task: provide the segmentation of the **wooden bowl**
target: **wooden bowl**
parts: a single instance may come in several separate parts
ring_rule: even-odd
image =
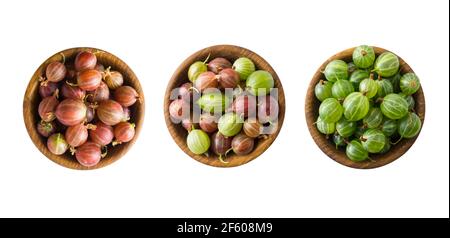
[[[121,60],[112,54],[105,51],[93,48],[82,47],[64,50],[53,55],[40,65],[33,75],[29,83],[24,96],[23,109],[23,114],[24,120],[28,133],[36,147],[48,158],[54,162],[67,168],[83,170],[100,168],[108,165],[119,159],[130,149],[137,139],[143,124],[144,114],[144,95],[138,79],[131,69]],[[106,67],[111,66],[111,69],[121,72],[124,78],[124,85],[130,85],[137,91],[140,96],[141,102],[136,102],[130,109],[131,113],[131,117],[130,121],[135,123],[136,127],[136,133],[133,139],[129,142],[113,147],[108,145],[108,153],[106,157],[102,159],[97,165],[90,167],[85,167],[78,163],[74,156],[67,152],[62,155],[55,155],[50,152],[46,145],[47,139],[37,133],[36,125],[40,120],[38,113],[38,108],[41,98],[39,94],[39,76],[45,75],[46,66],[50,63],[56,61],[61,61],[64,55],[66,62],[73,62],[77,53],[84,50],[94,52],[97,57],[97,62],[102,64]]]
[[[409,139],[403,139],[397,144],[392,146],[389,152],[382,154],[371,154],[371,160],[367,160],[362,162],[355,162],[347,158],[344,148],[337,149],[333,142],[326,139],[326,136],[320,133],[314,124],[318,116],[318,113],[320,102],[315,96],[315,85],[322,79],[324,79],[322,72],[330,61],[340,59],[348,62],[352,62],[352,54],[355,48],[350,48],[332,56],[320,66],[314,75],[309,85],[305,101],[305,115],[308,128],[313,139],[320,149],[332,159],[339,163],[349,167],[361,169],[367,169],[380,167],[392,162],[402,156],[414,143],[417,137]],[[415,111],[421,120],[423,126],[425,115],[425,100],[422,88],[421,88],[413,95],[415,102]],[[403,74],[414,71],[404,60],[399,57],[400,61],[400,72]],[[387,50],[377,47],[373,47],[376,55],[379,55]]]
[[[182,62],[180,66],[177,68],[169,82],[165,93],[164,108],[164,114],[167,127],[171,135],[179,147],[188,155],[194,159],[204,164],[217,167],[232,167],[242,165],[254,159],[260,155],[271,145],[278,135],[283,123],[285,112],[285,98],[283,88],[280,79],[272,67],[261,57],[255,53],[247,49],[241,47],[230,45],[216,45],[201,50],[195,53]],[[240,57],[246,57],[250,59],[254,62],[256,69],[265,70],[271,73],[275,82],[275,88],[278,88],[278,101],[279,105],[278,126],[275,133],[271,134],[265,139],[261,139],[255,140],[255,146],[253,151],[247,155],[241,156],[231,153],[226,157],[227,164],[220,162],[217,156],[212,153],[208,156],[202,155],[197,155],[191,152],[187,147],[186,140],[188,133],[180,124],[174,124],[171,120],[168,110],[170,102],[170,93],[175,88],[186,82],[189,82],[187,75],[189,66],[196,61],[204,61],[210,55],[211,60],[217,57],[223,57],[233,62]]]

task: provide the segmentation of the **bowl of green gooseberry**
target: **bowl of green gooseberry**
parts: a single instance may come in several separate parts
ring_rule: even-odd
[[[425,100],[419,78],[405,61],[395,54],[382,48],[364,45],[351,48],[334,55],[322,64],[314,75],[308,88],[305,103],[305,116],[311,136],[320,149],[332,159],[339,163],[352,168],[367,169],[380,167],[390,163],[402,156],[415,142],[423,126],[425,115]]]
[[[174,73],[167,86],[164,101],[164,114],[167,127],[176,144],[190,157],[204,164],[216,167],[233,167],[242,165],[256,158],[269,148],[278,135],[283,123],[285,111],[285,99],[282,84],[274,69],[262,57],[247,49],[238,46],[228,45],[216,45],[198,51],[184,60]]]

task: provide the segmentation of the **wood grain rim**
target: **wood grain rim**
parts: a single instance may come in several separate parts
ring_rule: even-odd
[[[37,69],[31,78],[28,85],[24,96],[23,107],[23,113],[24,121],[28,134],[35,145],[47,158],[56,163],[67,168],[79,170],[91,170],[101,168],[111,164],[119,159],[128,152],[128,151],[137,140],[143,125],[145,110],[145,106],[144,93],[137,77],[128,65],[116,56],[106,51],[100,49],[89,47],[77,47],[64,50],[54,54],[42,63]],[[135,88],[140,97],[140,103],[138,102],[131,107],[131,119],[136,125],[136,132],[134,137],[130,142],[110,148],[111,146],[108,147],[108,155],[99,162],[96,166],[90,167],[83,166],[76,161],[76,159],[67,152],[60,156],[52,154],[48,149],[46,145],[46,138],[39,135],[36,128],[36,124],[40,119],[37,112],[37,106],[40,100],[38,90],[39,86],[38,77],[45,74],[45,68],[49,63],[62,60],[62,53],[68,61],[73,60],[78,52],[85,50],[95,52],[98,62],[111,67],[111,69],[121,72],[124,77],[124,85],[129,85]]]
[[[331,141],[326,139],[324,135],[319,132],[314,124],[318,115],[318,109],[320,104],[319,100],[315,97],[314,89],[316,84],[324,77],[322,73],[328,63],[333,60],[340,59],[349,62],[352,60],[352,54],[355,47],[353,47],[338,53],[332,56],[321,65],[315,73],[309,85],[306,96],[305,103],[305,114],[307,126],[313,139],[317,145],[328,157],[341,164],[352,168],[363,169],[368,169],[381,167],[394,161],[401,157],[412,146],[419,135],[410,139],[403,139],[397,144],[393,146],[390,151],[385,154],[377,155],[371,155],[372,161],[368,160],[361,162],[354,162],[347,158],[345,154],[345,150],[339,149],[338,151],[335,146]],[[423,128],[425,116],[425,99],[422,87],[413,95],[416,104],[414,109],[422,122],[422,128]],[[408,64],[400,57],[400,70],[402,74],[410,72],[414,72]],[[377,56],[382,53],[389,50],[378,47],[373,47]]]
[[[166,125],[172,137],[177,145],[189,156],[197,161],[210,166],[219,167],[233,167],[245,164],[255,159],[271,146],[278,135],[282,127],[285,114],[285,97],[282,85],[280,80],[274,69],[270,65],[267,61],[257,54],[249,50],[242,47],[231,45],[217,45],[205,48],[196,52],[183,61],[173,74],[168,84],[166,89],[163,108]],[[275,133],[268,136],[268,138],[263,140],[258,140],[253,151],[249,154],[244,156],[238,156],[234,154],[225,159],[230,162],[226,164],[220,162],[215,155],[206,156],[202,155],[196,155],[189,150],[186,145],[186,141],[187,131],[179,124],[172,124],[168,110],[170,102],[170,94],[173,89],[180,86],[184,82],[188,82],[187,75],[187,71],[190,65],[196,61],[204,61],[210,53],[210,59],[217,57],[223,57],[228,59],[232,62],[239,57],[246,57],[250,59],[254,62],[257,69],[265,70],[271,73],[274,79],[276,88],[278,88],[279,115],[278,120],[278,127]]]

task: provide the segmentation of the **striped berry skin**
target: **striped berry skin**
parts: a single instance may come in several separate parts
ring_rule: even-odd
[[[372,47],[366,45],[362,45],[355,48],[352,55],[353,61],[353,62],[358,68],[365,69],[370,68],[373,64],[376,58],[375,53]]]
[[[207,152],[210,147],[211,143],[210,139],[208,135],[208,134],[203,131],[198,129],[193,129],[188,135],[186,141],[186,143],[190,151],[195,154],[199,155],[204,153]]]
[[[349,80],[353,85],[355,90],[357,90],[359,89],[359,85],[361,81],[365,79],[370,77],[370,73],[368,71],[364,70],[358,70],[360,69],[356,70],[350,75]]]
[[[249,59],[245,57],[240,57],[242,58],[239,58],[233,63],[232,68],[233,69],[238,73],[241,80],[246,80],[248,77],[250,75],[256,70],[255,67],[254,63]]]
[[[383,114],[387,117],[391,119],[399,119],[405,116],[408,112],[408,104],[406,100],[401,96],[397,94],[389,94],[384,97],[382,102],[380,106],[380,108]]]
[[[238,84],[240,81],[240,77],[238,73],[234,70],[230,68],[225,68],[220,71],[217,76],[218,76],[218,81],[220,88],[224,88],[222,89],[229,88],[236,88]]]
[[[380,130],[388,137],[393,135],[397,132],[398,124],[396,120],[388,119],[390,118],[385,118],[384,122],[380,125]]]
[[[87,111],[87,107],[84,102],[80,100],[72,99],[68,98],[59,103],[55,111],[56,118],[57,118],[59,122],[66,126],[73,126],[82,123],[85,119],[86,121]]]
[[[362,136],[361,138],[362,144],[365,149],[366,150],[371,153],[377,153],[381,151],[384,147],[385,145],[386,137],[380,130],[376,129],[368,129]]]
[[[392,84],[389,80],[385,79],[379,79],[381,80],[377,80],[376,82],[378,85],[377,95],[375,95],[379,98],[382,98],[389,94],[394,93],[394,89]]]
[[[88,131],[87,126],[82,123],[77,125],[68,127],[65,133],[65,138],[68,144],[72,147],[77,147],[83,144],[87,141],[88,137]]]
[[[118,88],[117,88],[114,93],[114,97],[115,101],[122,105],[122,106],[127,107],[131,106],[136,102],[139,97],[139,96],[135,89],[129,86],[122,86]]]
[[[319,117],[318,117],[316,122],[316,126],[319,131],[320,132],[327,135],[332,134],[335,132],[335,123],[329,123],[322,121],[323,120]]]
[[[97,114],[98,119],[107,125],[113,126],[125,119],[122,105],[113,100],[107,100],[100,102],[100,103],[96,111],[96,116]]]
[[[101,146],[105,146],[111,143],[114,137],[113,127],[105,124],[101,122],[97,122],[95,125],[95,129],[93,129],[89,130],[89,137],[91,141]]]
[[[97,165],[100,161],[102,156],[101,153],[101,147],[97,144],[89,141],[85,143],[76,149],[75,154],[75,156],[78,162],[82,165],[87,167],[91,167]]]
[[[326,67],[323,73],[328,81],[335,82],[339,80],[347,80],[348,78],[348,67],[347,63],[342,60],[334,60],[330,62],[329,62]]]
[[[421,121],[417,114],[415,113],[410,112],[404,117],[398,121],[398,131],[399,135],[403,138],[412,138],[416,136],[417,136],[420,131],[422,124],[421,126]]]
[[[59,62],[53,62],[49,64],[46,69],[46,77],[49,82],[58,82],[64,79],[66,75],[67,71],[65,66],[63,63]]]
[[[232,65],[230,61],[226,59],[221,57],[217,57],[209,62],[207,65],[208,70],[213,72],[213,73],[217,74],[223,70],[232,67]]]
[[[246,85],[247,91],[256,96],[260,96],[267,95],[274,86],[274,80],[272,75],[268,71],[262,70],[258,70],[250,74],[246,80]]]
[[[363,119],[367,114],[370,108],[369,99],[361,93],[359,92],[354,92],[352,93],[346,97],[343,103],[344,113],[345,118],[350,121],[357,121]]]
[[[343,116],[336,124],[336,130],[341,137],[347,138],[353,135],[356,130],[357,126],[357,123],[355,122],[346,120]]]
[[[128,142],[132,140],[135,134],[135,124],[127,122],[121,122],[115,126],[114,127],[114,134],[116,141],[116,142],[121,143]]]
[[[350,81],[346,80],[339,80],[333,84],[332,89],[332,96],[337,99],[340,100],[344,100],[346,96],[347,96],[351,93],[354,92],[354,88],[352,83]]]
[[[79,53],[78,53],[75,59],[74,64],[75,70],[80,72],[83,71],[90,69],[94,69],[96,67],[97,63],[97,59],[95,55],[95,54],[92,53],[87,51],[83,51]]]
[[[87,100],[92,103],[107,100],[110,98],[110,91],[107,85],[107,84],[102,81],[98,87],[94,91],[88,92],[88,95]]]
[[[92,69],[91,69],[81,72],[77,77],[77,86],[83,90],[88,91],[93,91],[99,87],[102,81],[102,76],[100,72],[96,70]]]
[[[52,153],[56,155],[61,155],[65,153],[69,147],[69,146],[65,140],[64,135],[63,135],[60,133],[56,133],[52,135],[47,139],[47,147],[50,151]]]
[[[415,107],[415,101],[412,95],[406,95],[402,93],[399,93],[400,97],[401,96],[407,101],[408,105],[408,110],[410,110],[410,111],[414,109]]]
[[[315,95],[318,100],[322,102],[323,101],[328,98],[331,98],[332,96],[332,89],[333,83],[325,80],[320,80],[320,82],[316,84],[315,89]]]
[[[219,132],[215,132],[211,137],[210,142],[210,148],[213,153],[219,156],[222,156],[226,154],[226,153],[231,147],[233,137],[227,137],[223,135]]]
[[[70,98],[74,99],[83,100],[86,94],[86,92],[78,87],[79,86],[72,86],[66,83],[62,83],[64,84],[61,87],[61,94],[63,98]]]
[[[373,71],[377,73],[379,75],[383,77],[391,77],[395,75],[398,72],[400,63],[398,57],[394,54],[390,52],[384,52],[376,59]]]
[[[108,85],[109,89],[114,90],[123,85],[123,76],[120,72],[116,71],[107,71],[106,73],[105,71],[104,80],[107,85]]]
[[[356,140],[352,140],[351,142],[347,144],[346,150],[346,154],[349,159],[353,161],[358,162],[366,160],[368,157],[368,153],[364,148],[360,142],[361,141]]]
[[[256,120],[254,121],[246,119],[244,123],[242,129],[245,134],[250,137],[255,138],[259,136],[261,134],[263,125],[258,121]]]
[[[233,137],[231,145],[232,148],[234,153],[237,155],[246,155],[250,153],[253,150],[255,142],[254,138],[249,137],[243,133],[241,133]]]
[[[55,115],[54,113],[59,103],[58,99],[54,96],[49,96],[45,98],[39,103],[38,109],[38,113],[40,117],[43,121],[48,122],[52,121],[55,119]]]
[[[343,108],[339,102],[339,101],[334,98],[328,98],[322,102],[319,108],[319,115],[322,120],[327,123],[334,123],[338,121],[342,116],[343,112]]]
[[[417,92],[420,87],[420,81],[416,74],[412,73],[405,73],[400,79],[400,85],[399,85],[402,92],[403,93],[406,95],[411,95]]]
[[[359,87],[359,91],[369,98],[372,98],[377,95],[378,88],[378,84],[376,82],[373,78],[373,75],[370,75],[370,78],[367,78],[361,81]]]
[[[210,88],[217,88],[218,86],[218,82],[216,74],[215,74],[212,72],[207,71],[207,72],[200,73],[194,83],[194,87],[199,91],[202,92],[207,89]]]
[[[331,90],[333,86],[333,83],[329,81],[323,80],[319,80],[321,81],[317,83],[314,89],[314,93],[319,101],[323,102],[325,99],[333,97]]]
[[[383,116],[384,117],[380,109],[378,108],[371,108],[366,116],[366,117],[363,118],[363,124],[368,128],[375,128],[379,127],[383,120]]]
[[[218,131],[225,136],[234,136],[240,132],[242,128],[243,124],[243,118],[238,115],[235,113],[230,112],[223,115],[219,118],[218,125]]]

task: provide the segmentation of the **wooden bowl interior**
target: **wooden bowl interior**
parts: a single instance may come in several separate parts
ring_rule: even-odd
[[[337,149],[333,142],[325,138],[327,137],[319,132],[314,124],[318,116],[318,112],[320,101],[315,96],[314,90],[315,86],[320,80],[325,78],[323,74],[321,73],[329,62],[336,59],[340,59],[346,61],[347,63],[352,61],[352,55],[354,48],[350,48],[339,53],[331,57],[321,65],[314,75],[309,85],[305,101],[305,112],[307,125],[313,139],[320,149],[332,159],[339,163],[349,167],[363,169],[376,168],[392,162],[403,155],[414,143],[417,137],[409,139],[403,139],[397,144],[392,146],[391,150],[385,154],[371,154],[371,160],[367,160],[362,162],[354,162],[347,158],[344,148]],[[423,126],[425,115],[425,100],[422,88],[420,88],[413,96],[416,103],[415,106],[415,111],[420,118]],[[400,72],[403,74],[413,71],[409,65],[399,57],[400,61]],[[388,50],[377,47],[373,47],[377,56]]]
[[[175,141],[182,150],[191,157],[200,162],[209,165],[217,167],[232,167],[244,164],[254,159],[264,152],[273,142],[277,136],[282,126],[285,112],[285,100],[283,88],[278,76],[274,70],[262,57],[251,51],[237,46],[227,45],[219,45],[206,48],[195,53],[188,58],[177,68],[168,84],[165,95],[164,106],[164,114],[168,130]],[[240,57],[247,57],[253,61],[257,69],[265,70],[271,73],[275,81],[275,86],[278,90],[279,115],[278,120],[278,127],[275,133],[270,135],[265,139],[259,139],[255,141],[255,148],[250,154],[242,156],[238,156],[233,153],[231,153],[224,159],[230,163],[225,164],[219,161],[217,156],[212,153],[208,157],[204,155],[197,155],[191,152],[186,145],[187,131],[179,124],[172,123],[168,110],[170,102],[170,93],[175,88],[186,82],[189,82],[187,75],[188,69],[191,64],[196,61],[204,61],[210,55],[211,60],[217,57],[223,57],[233,62]]]
[[[41,64],[32,77],[29,83],[24,97],[23,108],[23,114],[26,127],[30,137],[38,149],[47,157],[54,162],[68,168],[81,170],[101,168],[114,162],[123,156],[131,147],[137,139],[142,127],[144,116],[144,95],[140,84],[136,76],[133,72],[122,60],[111,54],[102,50],[84,47],[85,48],[74,48],[65,50],[55,54]],[[60,156],[52,154],[48,149],[46,145],[47,138],[40,136],[37,131],[36,126],[40,119],[38,112],[38,106],[41,100],[39,93],[39,76],[45,76],[45,70],[48,64],[55,61],[61,61],[64,55],[66,62],[72,63],[77,53],[84,50],[94,52],[97,57],[97,62],[102,64],[106,67],[111,66],[111,70],[116,70],[122,73],[124,80],[124,85],[132,86],[139,94],[141,101],[134,104],[130,109],[131,113],[130,117],[132,122],[136,123],[136,134],[132,141],[114,147],[108,146],[108,155],[100,161],[96,166],[90,167],[85,167],[78,163],[74,156],[67,152]]]

